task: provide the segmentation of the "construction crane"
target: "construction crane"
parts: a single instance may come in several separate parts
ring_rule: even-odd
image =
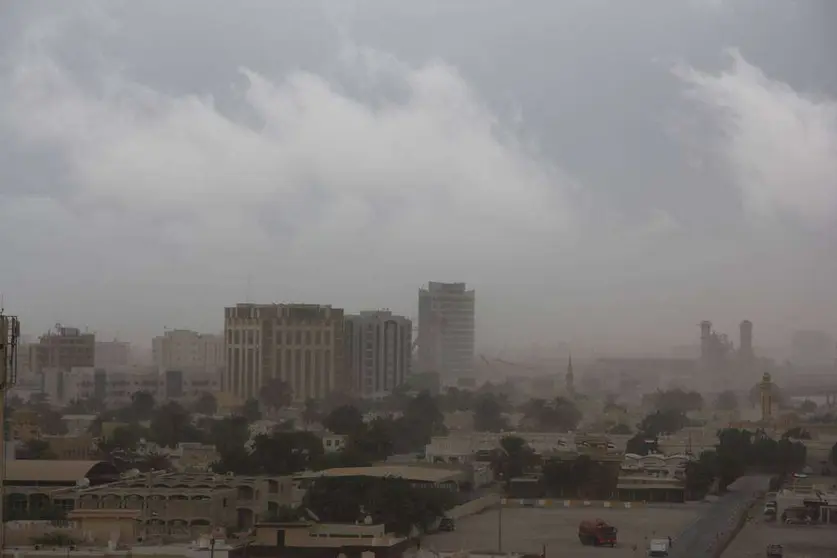
[[[4,309],[0,306],[0,399],[0,425],[3,429],[0,439],[0,502],[5,502],[6,455],[5,414],[5,404],[7,391],[17,382],[17,358],[18,342],[20,335],[20,323],[17,317],[5,315]],[[4,519],[2,513],[3,506],[0,506],[0,553],[5,547],[5,536]]]
[[[437,311],[432,313],[431,318],[431,327],[432,327],[434,336],[441,330],[443,330],[447,323],[447,319]],[[421,330],[420,325],[416,331],[416,337],[412,343],[411,352],[415,353],[417,349],[421,344],[422,340],[420,332]],[[430,340],[425,340],[426,342]]]

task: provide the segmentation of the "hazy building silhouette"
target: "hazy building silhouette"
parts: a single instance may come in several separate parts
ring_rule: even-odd
[[[152,352],[154,364],[161,374],[169,370],[192,371],[201,371],[210,373],[219,374],[225,363],[225,344],[223,335],[204,334],[189,330],[180,329],[166,330],[163,335],[152,339]]]
[[[423,372],[439,372],[443,382],[449,378],[471,377],[474,372],[475,324],[475,291],[466,289],[466,283],[451,283],[429,282],[428,287],[419,290],[418,371]]]
[[[835,345],[834,340],[827,332],[816,330],[801,330],[793,333],[791,343],[791,361],[794,365],[801,366],[825,366],[833,363],[835,358]]]
[[[754,359],[753,338],[753,326],[752,322],[748,320],[741,321],[739,328],[739,347],[738,352],[739,360],[746,366],[752,365]]]
[[[307,398],[322,399],[334,391],[351,389],[345,373],[344,348],[344,310],[326,305],[302,304],[255,304],[245,303],[225,308],[225,343],[226,365],[223,377],[223,390],[242,398],[258,398],[261,387],[274,378],[280,378],[292,388],[294,402],[304,402]]]
[[[393,389],[405,382],[411,371],[412,359],[412,321],[406,317],[394,315],[388,310],[362,312],[357,315],[349,315],[345,316],[344,337],[346,343],[344,354],[346,359],[347,373],[351,379],[353,391],[362,397],[371,397],[382,396],[391,393]]]

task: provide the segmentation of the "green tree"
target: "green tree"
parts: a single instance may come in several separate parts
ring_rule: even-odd
[[[240,414],[246,418],[250,422],[254,422],[262,419],[262,415],[258,400],[252,398],[247,400],[246,400],[243,406],[240,410]]]
[[[340,435],[351,435],[361,430],[364,425],[363,417],[360,411],[355,407],[351,405],[341,405],[329,413],[323,421],[323,426],[333,433]]]
[[[216,397],[212,394],[208,392],[203,392],[195,402],[192,408],[192,412],[199,414],[213,416],[217,413],[217,408],[218,406]]]
[[[704,404],[702,396],[697,391],[685,391],[678,388],[666,391],[660,390],[651,395],[651,400],[655,409],[662,412],[678,412],[684,414],[690,411],[694,411],[702,409]]]
[[[502,406],[498,398],[494,393],[489,392],[479,395],[474,404],[474,430],[481,432],[500,432],[509,429],[508,422],[502,414]]]
[[[262,385],[259,391],[259,399],[266,409],[277,410],[287,407],[291,404],[293,397],[293,393],[289,384],[278,377],[275,377],[270,379]]]
[[[238,450],[243,450],[250,437],[249,422],[245,417],[236,415],[222,419],[213,421],[209,430],[209,441],[214,445],[219,453],[223,453]]]
[[[799,412],[806,414],[814,413],[817,409],[817,404],[813,401],[807,399],[801,403],[799,407]]]
[[[205,435],[193,425],[191,414],[178,403],[170,401],[158,409],[152,417],[149,432],[150,439],[161,446],[175,448],[180,442],[205,442]]]
[[[131,403],[128,409],[130,413],[130,417],[127,418],[138,421],[150,420],[152,417],[156,403],[152,394],[145,391],[138,391],[132,395]]]
[[[797,426],[785,432],[782,436],[782,438],[793,438],[803,440],[811,440],[812,438],[810,432],[801,427]]]
[[[659,452],[658,440],[656,436],[650,436],[643,432],[639,432],[626,442],[626,453],[628,453],[643,456]]]
[[[312,398],[308,398],[305,402],[302,417],[304,424],[310,424],[315,423],[320,421],[322,417],[319,402]]]
[[[108,438],[100,438],[98,442],[98,449],[104,453],[109,454],[117,450],[132,452],[136,450],[141,439],[148,436],[148,431],[137,424],[116,427]]]
[[[607,433],[615,435],[627,435],[633,432],[631,428],[627,425],[623,423],[619,423],[608,429]]]
[[[682,411],[670,410],[662,411],[658,410],[646,416],[637,426],[637,430],[646,438],[656,438],[662,435],[667,435],[675,433],[681,430],[689,424],[689,420]]]
[[[565,398],[558,397],[551,401],[546,401],[542,399],[531,399],[523,408],[524,415],[528,421],[537,425],[538,431],[549,431],[566,432],[575,430],[582,418],[582,414],[573,402]]]
[[[496,477],[507,482],[514,478],[522,476],[526,472],[533,468],[537,463],[537,456],[524,439],[518,436],[506,436],[501,439],[499,451],[496,452],[496,458],[493,464]]]
[[[292,432],[275,432],[269,435],[259,435],[254,438],[251,457],[256,474],[283,476],[314,468],[315,464],[320,460],[324,452],[321,439],[312,433],[303,431],[294,431]]]
[[[715,402],[715,408],[722,411],[732,411],[738,409],[738,399],[735,393],[730,390],[725,390],[719,394]]]
[[[51,460],[57,459],[56,455],[50,448],[49,444],[43,440],[33,439],[24,443],[22,447],[18,451],[17,458],[22,459]]]
[[[406,536],[414,526],[425,531],[434,521],[455,505],[455,497],[452,491],[440,488],[421,488],[413,486],[408,479],[361,477],[336,479],[326,477],[315,480],[304,497],[303,507],[313,511],[322,522],[348,523],[362,522],[368,516],[372,523],[385,525],[387,531]]]
[[[684,484],[687,494],[687,498],[694,499],[703,498],[708,492],[713,482],[717,475],[718,468],[717,455],[715,451],[711,450],[706,450],[701,453],[697,460],[690,461],[686,464],[685,473]]]
[[[835,443],[832,447],[829,453],[829,457],[831,464],[837,466],[837,443]]]
[[[348,451],[353,452],[364,459],[372,462],[377,461],[384,461],[388,457],[393,454],[395,430],[395,426],[393,422],[386,419],[378,418],[373,421],[367,426],[361,428],[350,435]]]

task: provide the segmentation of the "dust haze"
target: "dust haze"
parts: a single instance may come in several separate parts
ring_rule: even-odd
[[[740,321],[753,321],[757,355],[790,358],[794,330],[837,332],[835,217],[837,213],[837,72],[829,55],[837,45],[823,23],[836,14],[826,3],[739,2],[597,2],[554,0],[527,4],[422,2],[82,2],[65,5],[13,1],[0,19],[0,236],[0,285],[7,310],[21,315],[28,334],[37,335],[61,321],[144,346],[166,326],[213,332],[223,329],[223,307],[247,300],[333,304],[351,312],[382,307],[415,318],[417,290],[426,281],[463,281],[477,290],[477,354],[531,359],[577,355],[696,355],[702,319],[736,340]]]

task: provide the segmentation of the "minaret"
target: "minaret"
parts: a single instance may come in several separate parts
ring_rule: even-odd
[[[574,384],[574,377],[571,354],[569,355],[567,371],[565,377],[565,384],[567,393],[571,395],[575,395]]]
[[[761,418],[762,422],[767,423],[771,422],[772,418],[772,411],[773,399],[772,401],[773,386],[771,376],[768,372],[765,372],[762,379],[760,386]]]

